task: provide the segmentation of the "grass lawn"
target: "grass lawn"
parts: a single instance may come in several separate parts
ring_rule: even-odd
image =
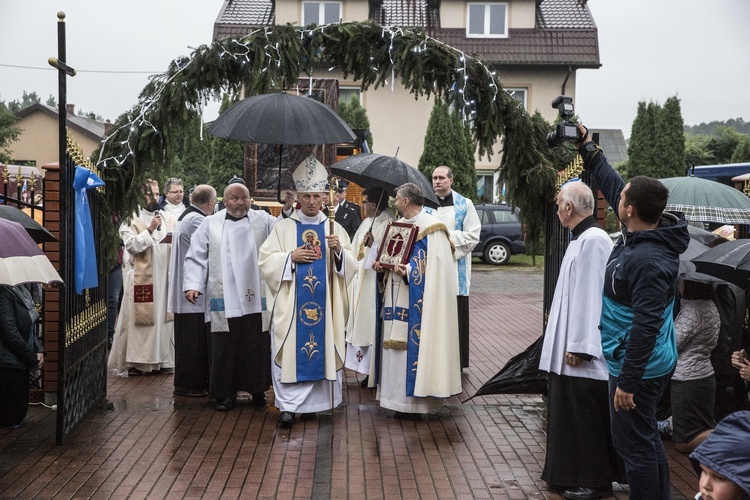
[[[498,266],[486,264],[477,257],[472,258],[472,269],[493,270],[537,271],[542,272],[544,268],[544,257],[541,255],[537,255],[535,259],[536,266],[532,264],[532,257],[524,254],[518,254],[512,256],[507,264]]]

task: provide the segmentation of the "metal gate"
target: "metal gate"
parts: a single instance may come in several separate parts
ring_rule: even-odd
[[[61,209],[60,232],[60,273],[65,283],[65,289],[59,294],[58,340],[57,429],[57,443],[62,444],[63,439],[87,413],[105,400],[107,371],[107,295],[106,276],[99,265],[99,287],[85,290],[81,296],[75,293],[75,249],[75,202],[72,185],[75,166],[79,165],[94,170],[93,166],[68,135],[65,165],[60,168],[59,196]],[[102,219],[100,215],[103,201],[96,189],[87,192],[94,229],[94,241],[97,246],[96,253],[101,259]]]

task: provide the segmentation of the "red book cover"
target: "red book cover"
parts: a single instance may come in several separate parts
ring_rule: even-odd
[[[408,261],[419,231],[419,227],[415,225],[411,224],[396,222],[391,222],[386,231],[378,251],[378,255],[377,260],[382,267],[389,269],[393,269],[396,264],[406,265]]]

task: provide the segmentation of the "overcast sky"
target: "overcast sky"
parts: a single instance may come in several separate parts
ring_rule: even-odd
[[[596,128],[620,128],[628,137],[639,100],[662,102],[675,93],[681,100],[683,118],[688,125],[740,117],[750,122],[750,0],[590,0],[589,5],[599,30],[601,69],[577,71],[576,111],[588,126]],[[218,0],[0,0],[0,101],[20,99],[24,90],[37,92],[45,100],[51,94],[57,95],[56,71],[48,70],[47,58],[57,55],[57,11],[66,12],[68,63],[80,72],[68,81],[68,102],[85,111],[93,111],[113,121],[135,103],[151,72],[163,72],[174,57],[191,54],[192,48],[211,42],[213,25],[224,0]]]

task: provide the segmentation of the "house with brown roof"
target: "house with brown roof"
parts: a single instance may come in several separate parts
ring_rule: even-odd
[[[382,26],[422,27],[430,36],[470,55],[478,57],[495,70],[503,86],[532,113],[538,109],[549,122],[556,120],[557,112],[549,104],[560,93],[575,97],[576,73],[578,69],[598,69],[600,65],[597,28],[585,0],[512,0],[498,1],[476,0],[225,0],[214,26],[214,39],[239,38],[258,27],[289,23],[301,26],[372,19]],[[320,68],[314,78],[335,78],[339,80],[340,100],[358,97],[367,111],[375,143],[374,152],[393,155],[416,167],[423,150],[424,138],[433,102],[425,98],[416,99],[396,81],[394,85],[361,92],[356,81],[345,79],[338,69]],[[481,185],[496,180],[500,156],[496,153],[491,159],[477,157],[476,167]]]
[[[52,107],[42,103],[38,103],[21,110],[16,115],[17,121],[14,125],[22,130],[18,140],[12,143],[10,149],[13,159],[13,163],[21,163],[35,166],[39,168],[48,163],[57,162],[59,158],[58,136],[59,132],[58,119],[59,115],[57,107]],[[67,127],[76,142],[88,158],[105,138],[109,132],[110,124],[97,121],[87,117],[75,114],[75,105],[67,104]]]

